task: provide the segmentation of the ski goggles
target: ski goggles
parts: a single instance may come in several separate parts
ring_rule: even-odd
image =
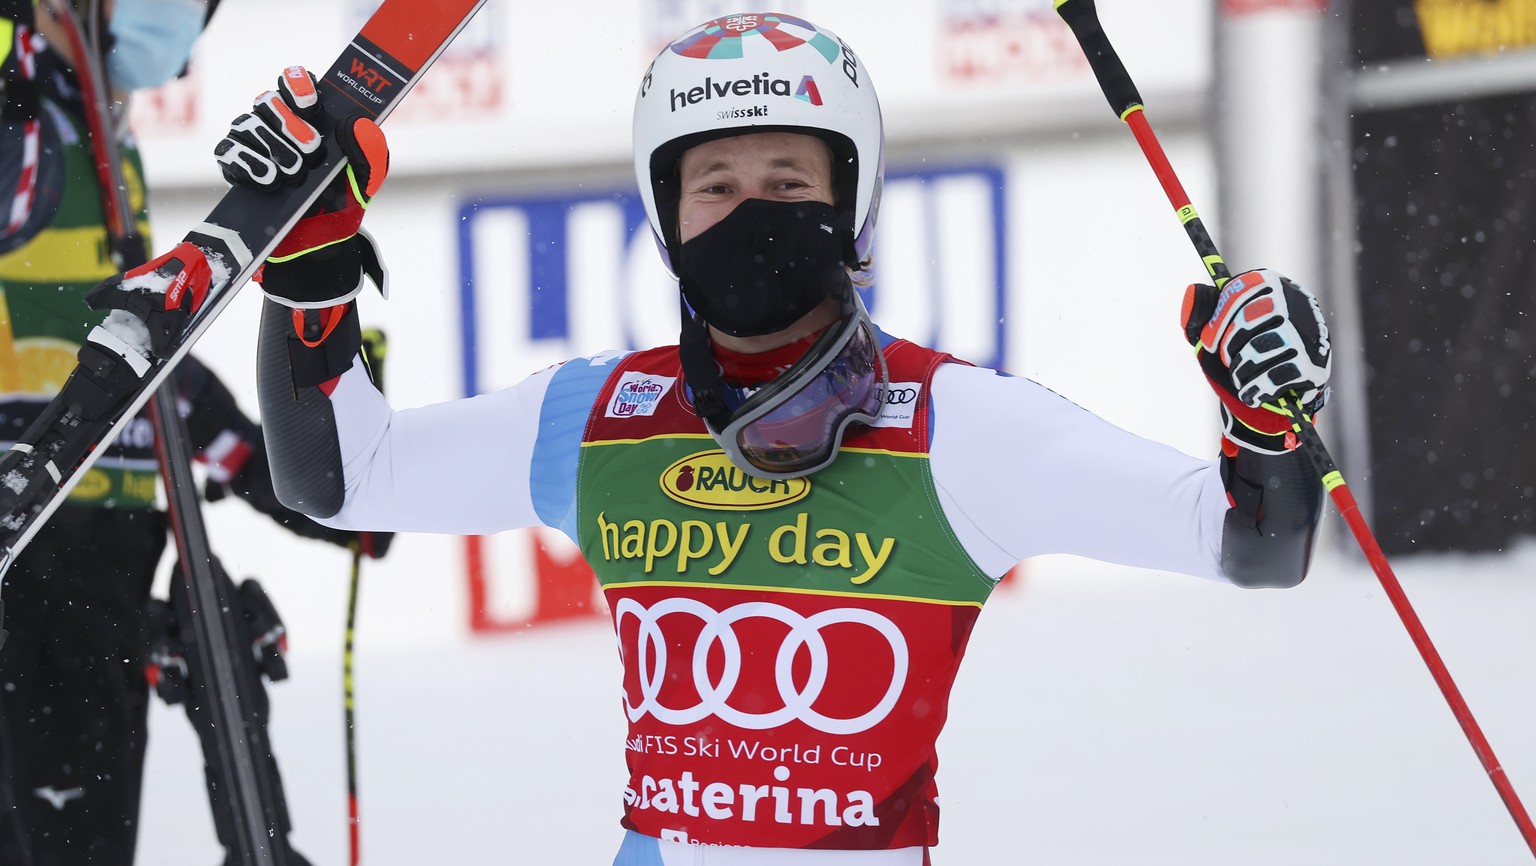
[[[856,293],[840,325],[827,328],[812,347],[786,371],[751,393],[732,411],[730,421],[719,431],[709,424],[711,433],[733,463],[756,476],[768,478],[793,478],[816,472],[835,460],[845,429],[854,422],[872,424],[878,419],[888,385],[888,372],[874,327]]]

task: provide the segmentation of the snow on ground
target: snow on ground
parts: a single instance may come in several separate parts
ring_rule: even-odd
[[[940,744],[943,829],[936,864],[1448,864],[1529,864],[1531,855],[1373,575],[1356,558],[1329,551],[1303,587],[1289,592],[1238,590],[1180,576],[1134,572],[1063,557],[1034,560],[1022,585],[996,596],[982,615]],[[616,850],[623,765],[618,666],[608,626],[600,620],[500,638],[369,645],[386,624],[370,617],[366,582],[357,678],[365,864],[608,864]],[[1536,803],[1536,547],[1498,556],[1420,556],[1395,563],[1403,585],[1518,792]],[[338,614],[333,652],[295,631],[294,676],[273,690],[275,740],[296,822],[294,841],[316,866],[347,862]],[[139,863],[149,866],[220,863],[205,803],[197,743],[179,710],[155,706]],[[346,590],[330,580],[314,590],[330,611]]]

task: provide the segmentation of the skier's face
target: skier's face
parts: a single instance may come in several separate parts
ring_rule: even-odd
[[[773,132],[747,134],[703,143],[684,152],[680,164],[679,239],[685,243],[719,222],[747,198],[777,201],[817,201],[833,205],[831,149],[819,138],[802,134]]]

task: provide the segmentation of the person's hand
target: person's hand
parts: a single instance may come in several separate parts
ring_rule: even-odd
[[[1316,299],[1309,291],[1272,270],[1260,269],[1236,275],[1220,289],[1207,285],[1190,285],[1185,293],[1181,320],[1187,340],[1196,347],[1199,364],[1220,399],[1225,438],[1236,446],[1263,453],[1280,454],[1296,447],[1291,416],[1278,402],[1283,398],[1309,418],[1322,408],[1327,398],[1332,348],[1327,327]]]
[[[312,124],[321,114],[316,81],[301,65],[283,70],[276,90],[270,90],[257,97],[250,111],[235,117],[227,134],[215,147],[214,153],[226,180],[233,185],[264,189],[301,182],[318,158],[323,137]]]
[[[359,230],[366,209],[387,175],[389,164],[388,146],[378,125],[362,115],[340,119],[332,135],[347,160],[346,168],[321,194],[318,200],[271,254],[258,277],[268,298],[299,311],[319,311],[345,304],[359,293],[365,273],[385,292],[385,274],[372,240]],[[322,117],[315,78],[301,66],[285,69],[275,89],[259,96],[250,112],[238,116],[214,150],[224,176],[230,183],[262,191],[302,181],[318,159],[323,139],[315,124]],[[306,337],[301,321],[308,317],[296,312],[295,321],[301,337]],[[316,343],[330,332],[325,328],[323,333],[308,335]]]
[[[91,309],[111,311],[122,310],[132,314],[131,319],[113,311],[106,322],[115,335],[127,334],[137,338],[121,347],[125,351],[137,351],[142,355],[146,349],[157,358],[166,358],[176,349],[191,316],[201,308],[211,288],[213,276],[207,257],[192,242],[184,241],[168,252],[143,265],[109,277],[86,293],[85,302]]]

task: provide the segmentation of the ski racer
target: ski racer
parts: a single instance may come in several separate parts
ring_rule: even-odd
[[[0,865],[132,864],[136,840],[146,739],[148,642],[164,636],[147,633],[147,609],[170,610],[149,596],[166,541],[166,514],[158,508],[154,436],[148,417],[139,417],[109,448],[6,575],[7,637],[0,649]],[[99,281],[120,269],[111,257],[84,103],[71,43],[47,5],[35,7],[32,0],[6,0],[0,7],[0,41],[4,105],[0,141],[0,452],[9,447],[64,383],[92,317],[82,298]],[[325,528],[282,506],[273,492],[260,429],[242,413],[230,391],[212,372],[189,357],[175,371],[191,439],[209,478],[208,494],[233,493],[295,534],[348,546],[359,534]],[[110,48],[102,58],[122,109],[129,91],[162,83],[180,74],[210,11],[201,0],[81,2],[77,11]],[[126,174],[140,234],[148,235],[142,174],[135,145],[123,138]]]
[[[343,118],[334,136],[350,160],[346,173],[267,261],[259,348],[260,400],[276,487],[284,502],[334,527],[479,534],[542,524],[562,530],[578,544],[606,594],[623,661],[629,783],[623,794],[624,841],[614,864],[925,864],[939,836],[935,744],[969,633],[993,585],[1021,558],[1063,552],[1253,587],[1292,587],[1305,576],[1324,491],[1291,441],[1276,396],[1295,393],[1309,415],[1324,405],[1330,350],[1321,311],[1308,291],[1269,269],[1242,273],[1222,287],[1190,286],[1179,322],[1221,404],[1220,453],[1200,461],[1116,428],[1031,380],[1002,375],[883,332],[870,321],[856,285],[868,281],[883,169],[881,115],[870,73],[841,37],[800,18],[764,13],[716,18],[663,48],[641,80],[634,107],[634,163],[640,191],[663,261],[680,282],[680,344],[573,359],[496,393],[410,410],[391,409],[358,356],[357,296],[379,253],[358,227],[389,166],[383,137],[371,120]],[[230,181],[259,189],[302,176],[316,140],[314,79],[293,66],[215,148]],[[1135,367],[1135,352],[1113,352],[1098,362]]]

